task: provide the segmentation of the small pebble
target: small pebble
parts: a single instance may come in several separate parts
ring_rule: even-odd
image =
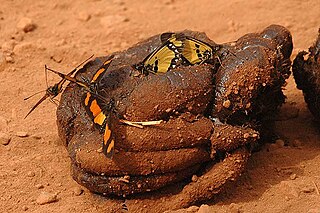
[[[26,206],[22,206],[22,210],[25,211],[29,210],[28,209],[28,207]]]
[[[198,211],[199,209],[199,207],[197,206],[191,206],[185,210],[187,211],[185,212],[189,212],[193,213]]]
[[[33,21],[32,19],[25,17],[20,19],[16,26],[18,29],[19,30],[20,30],[26,33],[35,30],[37,26],[36,25]]]
[[[79,11],[78,18],[79,20],[85,22],[89,21],[91,17],[92,16],[85,11],[81,11],[80,13]]]
[[[10,143],[11,139],[10,135],[6,133],[0,132],[0,143],[3,145],[8,145]]]
[[[57,194],[46,192],[41,192],[37,199],[36,198],[36,203],[40,205],[48,204],[49,203],[55,202],[59,199],[57,199]]]
[[[41,184],[37,184],[34,186],[38,189],[41,189],[45,187]]]
[[[294,173],[295,174],[291,174],[290,177],[291,180],[295,180],[297,177],[298,176]]]
[[[35,176],[35,172],[31,171],[29,171],[28,173],[27,171],[27,176],[30,177],[34,177]]]
[[[29,136],[27,132],[21,131],[17,132],[16,131],[16,136],[21,137],[28,137]]]
[[[202,204],[197,212],[198,213],[212,213],[212,211],[210,207],[211,206],[209,206],[205,204],[203,204],[203,206]]]
[[[14,63],[14,60],[12,56],[5,56],[5,61],[8,63]]]
[[[192,178],[192,182],[196,182],[198,180],[198,176],[197,175],[193,175]]]
[[[74,192],[72,193],[76,196],[80,196],[83,192],[83,189],[79,187],[74,187],[72,191]]]

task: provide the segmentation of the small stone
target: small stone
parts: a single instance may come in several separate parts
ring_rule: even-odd
[[[27,176],[30,177],[34,177],[35,176],[35,172],[31,171],[29,171],[28,173],[27,171]]]
[[[169,108],[164,111],[167,113],[168,113],[172,111],[172,110],[173,109]]]
[[[198,213],[212,213],[212,211],[210,207],[211,206],[209,206],[205,204],[203,204],[203,206],[202,204],[197,212]]]
[[[291,174],[290,177],[291,180],[295,180],[297,177],[298,176],[294,173],[295,174]]]
[[[21,137],[28,137],[29,136],[27,132],[21,131],[17,132],[16,131],[16,136]]]
[[[26,32],[24,33],[30,32],[36,29],[37,26],[36,25],[32,20],[32,19],[25,17],[20,19],[16,26],[18,29],[19,30]]]
[[[311,193],[315,191],[315,188],[311,186],[307,186],[305,187],[304,187],[300,190],[304,193]]]
[[[55,202],[59,199],[57,199],[57,194],[46,192],[41,192],[37,199],[36,198],[36,203],[40,205],[48,204],[49,203]]]
[[[5,56],[5,61],[8,63],[14,63],[14,60],[12,56]]]
[[[85,22],[89,21],[91,17],[92,16],[85,11],[81,11],[80,13],[79,11],[78,18],[79,20]]]
[[[200,209],[199,208],[198,206],[190,206],[190,207],[186,209],[186,212],[190,213],[188,212],[192,213],[196,212]]]
[[[277,139],[275,142],[276,145],[280,148],[284,147],[285,146],[285,142],[281,139]]]
[[[8,145],[10,143],[11,139],[10,135],[6,133],[0,132],[0,143],[3,145]]]
[[[76,196],[80,196],[83,192],[83,189],[79,187],[74,187],[72,191],[74,192],[72,193]]]
[[[231,104],[230,100],[227,100],[223,102],[223,107],[228,108],[232,105]]]
[[[45,187],[41,184],[37,184],[34,186],[38,189],[41,189]]]
[[[197,182],[198,178],[198,176],[197,175],[193,175],[192,178],[192,182]]]
[[[28,207],[26,206],[22,206],[22,210],[25,211],[29,210],[28,209]]]

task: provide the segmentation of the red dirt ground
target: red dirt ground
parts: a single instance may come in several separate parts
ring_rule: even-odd
[[[116,200],[105,199],[86,190],[80,195],[76,195],[80,186],[71,178],[69,168],[70,161],[66,150],[57,136],[56,118],[55,114],[56,106],[48,101],[39,106],[27,119],[22,119],[39,97],[24,102],[24,97],[46,88],[44,72],[44,63],[55,69],[67,72],[90,55],[102,56],[119,50],[123,50],[147,37],[164,32],[188,29],[206,32],[211,39],[218,43],[232,41],[249,32],[258,32],[271,24],[279,24],[288,28],[293,35],[294,47],[292,58],[301,50],[305,50],[315,41],[320,23],[320,0],[301,1],[251,0],[246,1],[174,0],[145,1],[139,0],[113,0],[107,1],[95,0],[63,1],[2,0],[0,4],[0,87],[1,94],[0,109],[0,133],[11,139],[8,145],[0,145],[0,212],[117,212],[123,202]],[[287,103],[283,107],[282,117],[277,123],[277,132],[286,143],[286,147],[266,144],[262,150],[252,155],[247,170],[238,182],[236,187],[219,196],[215,202],[208,202],[209,206],[201,206],[199,212],[320,212],[320,144],[319,133],[311,115],[306,108],[301,91],[297,90],[291,76],[286,87]],[[162,212],[170,209],[170,203],[163,203],[159,200],[146,199],[142,200],[126,200],[130,212]],[[42,191],[58,194],[58,202],[38,206],[36,200]],[[18,22],[25,17],[31,19],[37,28],[27,33],[20,31]],[[59,79],[51,75],[48,80],[51,85]],[[189,212],[199,211],[197,207],[192,207]],[[22,137],[26,132],[28,137]],[[182,209],[177,212],[187,212]]]

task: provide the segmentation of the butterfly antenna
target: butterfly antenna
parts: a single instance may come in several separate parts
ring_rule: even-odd
[[[46,87],[48,88],[49,87],[48,84],[47,71],[47,65],[45,65],[45,75]]]
[[[47,93],[36,103],[26,115],[24,118],[25,120],[27,118],[29,114],[35,110],[36,107],[37,109],[37,105],[38,106],[45,100],[49,97],[49,94]]]
[[[46,91],[47,90],[44,90],[37,92],[23,99],[26,100],[27,100],[34,96],[38,94]]]
[[[76,66],[72,72],[70,73],[72,73],[85,63],[88,62],[92,57],[93,59],[94,54],[93,54],[90,56],[82,62]]]

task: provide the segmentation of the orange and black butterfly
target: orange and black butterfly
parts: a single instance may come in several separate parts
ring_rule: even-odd
[[[115,140],[114,131],[114,125],[118,118],[115,111],[115,103],[113,99],[107,100],[99,94],[99,83],[102,78],[106,72],[112,60],[113,56],[111,56],[96,72],[92,77],[91,81],[84,79],[81,81],[75,78],[68,75],[63,74],[54,70],[50,69],[49,70],[59,75],[63,80],[67,80],[75,83],[84,88],[87,92],[84,96],[83,101],[86,111],[92,119],[94,124],[99,130],[100,134],[104,133],[103,134],[103,142],[102,149],[103,147],[103,152],[108,158],[112,158],[114,151]]]
[[[36,103],[26,115],[25,118],[33,112],[42,102],[48,98],[53,101],[53,99],[61,93],[63,89],[63,85],[66,81],[66,79],[61,79],[60,81],[52,86],[48,86],[46,90],[44,91],[46,92],[44,96]],[[81,65],[82,65],[93,57],[93,55],[92,55],[84,61],[79,64],[79,65],[66,75],[66,76],[70,76],[76,72]],[[37,94],[39,93],[36,93],[26,98],[23,99],[26,100],[27,100]],[[48,69],[46,65],[45,66],[45,71],[49,70]],[[42,90],[41,92],[43,92]],[[47,79],[47,76],[46,77]]]

